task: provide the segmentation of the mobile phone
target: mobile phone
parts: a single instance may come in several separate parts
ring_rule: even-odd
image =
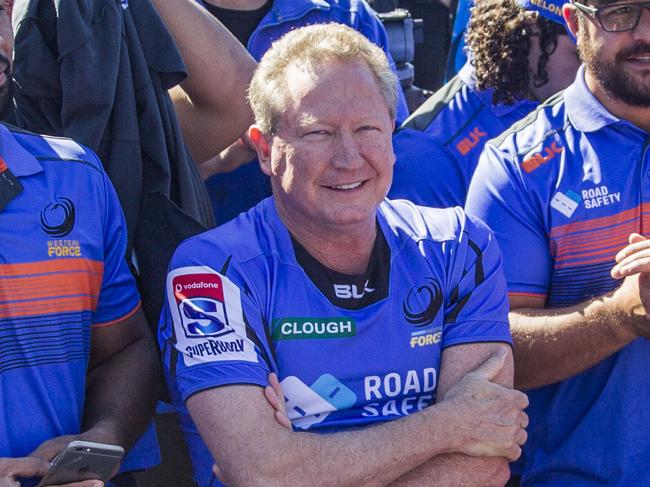
[[[101,480],[105,482],[124,456],[124,450],[122,446],[84,441],[71,441],[53,460],[49,470],[37,487],[43,487],[87,480]]]

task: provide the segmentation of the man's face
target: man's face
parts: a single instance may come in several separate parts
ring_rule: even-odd
[[[556,35],[556,46],[545,65],[544,69],[548,76],[548,82],[541,86],[534,86],[531,80],[530,92],[539,100],[544,100],[569,86],[573,81],[580,64],[576,46],[572,39],[567,35]],[[531,47],[529,57],[529,68],[532,73],[536,73],[541,53],[540,42],[540,36],[535,36],[531,38]]]
[[[340,230],[351,224],[372,221],[373,225],[377,206],[385,196],[392,181],[392,171],[395,158],[392,149],[391,135],[394,125],[385,100],[369,68],[361,61],[332,61],[316,68],[317,73],[308,73],[292,64],[285,71],[286,94],[283,103],[284,109],[275,134],[271,137],[269,163],[262,163],[263,170],[270,175],[277,207],[285,223],[290,229],[305,225]]]
[[[580,56],[587,68],[587,75],[592,77],[602,87],[606,94],[612,98],[632,106],[650,107],[650,12],[644,9],[637,27],[631,31],[621,32],[605,32],[595,18],[583,14],[579,24],[578,35],[578,47]]]
[[[13,0],[7,1],[0,0],[0,118],[3,118],[10,104],[12,96],[11,93],[11,78],[12,66],[13,44],[13,33],[11,23],[11,9],[13,5]]]

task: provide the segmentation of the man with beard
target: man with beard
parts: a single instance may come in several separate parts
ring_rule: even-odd
[[[543,4],[534,0],[479,0],[473,8],[466,36],[471,59],[455,77],[418,108],[394,136],[393,145],[397,160],[389,197],[409,199],[417,204],[438,207],[464,205],[469,184],[484,145],[489,140],[497,136],[536,108],[539,103],[570,85],[580,64],[574,42],[569,36],[560,9],[565,0],[546,0]]]
[[[583,65],[572,85],[554,97],[485,148],[468,193],[467,211],[483,218],[495,232],[503,252],[512,310],[510,319],[515,347],[515,387],[531,390],[529,441],[524,451],[523,485],[566,486],[650,485],[650,436],[646,422],[650,411],[650,384],[646,378],[650,353],[650,240],[646,240],[650,181],[650,16],[648,3],[574,2],[562,8],[568,25],[576,37]]]

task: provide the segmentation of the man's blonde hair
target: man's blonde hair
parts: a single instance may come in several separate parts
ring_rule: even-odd
[[[365,63],[371,71],[386,102],[391,118],[395,118],[397,98],[397,80],[383,51],[358,32],[344,25],[333,23],[312,25],[293,30],[274,43],[261,60],[253,76],[249,90],[249,99],[257,124],[263,133],[272,134],[276,128],[283,108],[281,105],[287,89],[284,74],[289,65],[298,65],[316,73],[321,65],[329,61],[339,60],[345,62],[359,60]]]

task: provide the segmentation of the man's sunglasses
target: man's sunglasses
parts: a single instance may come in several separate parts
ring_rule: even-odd
[[[620,3],[602,6],[597,8],[574,1],[572,3],[577,8],[587,14],[591,15],[596,18],[603,30],[609,32],[621,32],[633,30],[637,27],[642,13],[644,9],[650,9],[650,2],[628,3]]]

